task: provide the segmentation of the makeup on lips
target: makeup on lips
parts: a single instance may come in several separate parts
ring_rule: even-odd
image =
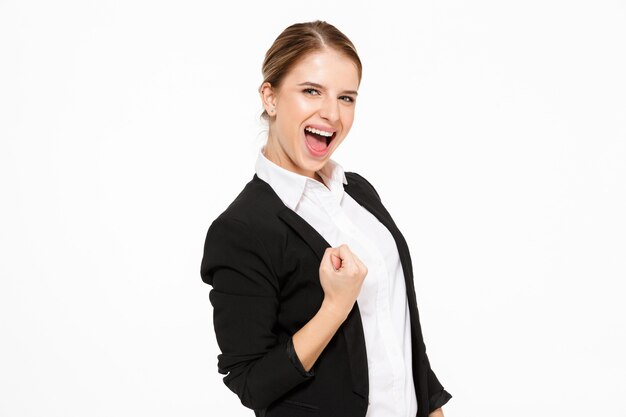
[[[316,157],[322,157],[326,155],[329,149],[330,144],[336,135],[336,130],[325,127],[314,125],[309,125],[304,128],[305,142],[308,149],[311,154]]]

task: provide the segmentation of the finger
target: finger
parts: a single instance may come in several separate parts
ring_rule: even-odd
[[[321,259],[320,268],[323,268],[329,271],[331,270],[337,271],[342,265],[341,258],[340,258],[338,249],[330,247],[325,250],[322,260]]]
[[[338,256],[333,253],[331,255],[331,260],[333,267],[336,271],[340,269],[342,265],[342,259]]]
[[[320,268],[327,268],[328,264],[332,265],[331,258],[332,255],[334,251],[334,249],[329,247],[325,251],[323,255],[322,259],[320,263]]]
[[[354,262],[354,254],[346,244],[342,244],[342,245],[338,247],[339,255],[342,261],[342,264],[345,266],[349,264],[353,264]]]
[[[353,256],[355,263],[357,267],[358,268],[363,271],[367,271],[367,267],[356,254],[353,254]]]

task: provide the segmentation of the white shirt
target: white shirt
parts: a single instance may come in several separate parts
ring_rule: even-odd
[[[330,159],[319,173],[326,186],[317,181],[282,168],[270,161],[260,151],[255,168],[257,176],[269,184],[286,206],[297,213],[319,233],[333,248],[346,243],[368,268],[368,272],[357,300],[363,325],[367,354],[369,385],[369,405],[366,417],[415,417],[418,408],[412,373],[411,340],[410,319],[404,277],[396,244],[390,232],[371,213],[361,206],[345,192],[343,186],[347,181],[341,166]]]

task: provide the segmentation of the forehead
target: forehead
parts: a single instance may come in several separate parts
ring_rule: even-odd
[[[308,54],[297,62],[287,74],[284,80],[286,84],[298,84],[306,82],[310,82],[317,83],[329,88],[338,88],[350,90],[357,90],[359,83],[357,67],[353,60],[344,54],[331,49],[324,49],[324,50],[313,52]]]

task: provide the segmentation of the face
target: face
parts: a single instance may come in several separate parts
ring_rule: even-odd
[[[266,83],[261,87],[261,95],[264,106],[270,117],[269,134],[264,155],[279,166],[302,175],[317,178],[315,173],[323,167],[348,133],[353,123],[357,92],[359,84],[357,68],[351,59],[344,55],[331,49],[327,49],[309,54],[298,62],[285,77],[277,89]]]

